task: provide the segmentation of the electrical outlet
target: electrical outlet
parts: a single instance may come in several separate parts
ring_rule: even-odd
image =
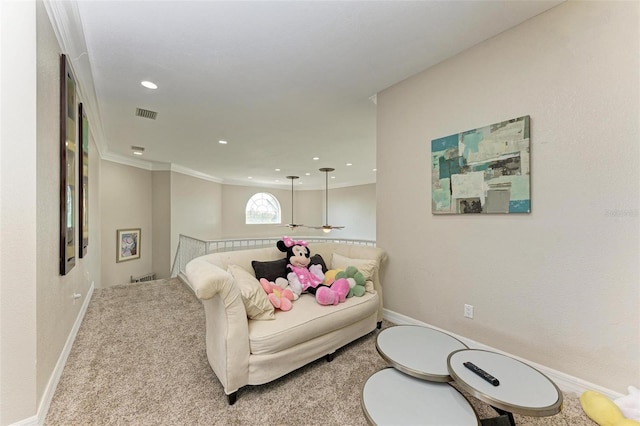
[[[473,305],[465,304],[464,307],[464,317],[472,319],[473,317]]]

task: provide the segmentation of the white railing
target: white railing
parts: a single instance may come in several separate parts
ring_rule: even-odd
[[[220,252],[249,249],[271,247],[275,247],[281,237],[251,238],[216,240],[203,240],[180,234],[178,247],[172,268],[171,276],[174,277],[180,274],[184,274],[187,263],[197,257],[216,252]],[[295,240],[304,240],[310,243],[332,242],[359,245],[372,246],[376,247],[376,242],[371,240],[345,239],[331,237],[303,236],[296,236]]]

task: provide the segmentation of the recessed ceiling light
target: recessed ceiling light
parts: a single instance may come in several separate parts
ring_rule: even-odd
[[[304,174],[307,176],[310,176],[312,174],[308,172]]]
[[[143,81],[142,80],[141,85],[149,89],[157,89],[158,87],[156,84],[150,81]]]
[[[219,140],[218,143],[221,144],[227,144],[229,143],[225,140]]]
[[[252,179],[251,175],[250,177],[249,175],[248,179]]]
[[[143,154],[142,152],[138,151],[134,151],[133,154],[135,155],[142,156]]]
[[[346,163],[346,166],[351,166],[354,164],[350,163]]]
[[[317,161],[318,160],[321,158],[317,157],[313,157],[313,160]]]
[[[335,176],[331,176],[331,179],[335,179]]]
[[[280,168],[276,168],[275,171],[278,172],[282,170]]]
[[[371,170],[375,172],[378,170],[375,168],[373,169]]]

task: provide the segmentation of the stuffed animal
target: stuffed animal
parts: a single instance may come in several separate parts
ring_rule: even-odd
[[[306,241],[296,241],[286,236],[276,244],[279,250],[286,253],[289,263],[287,266],[288,270],[287,279],[293,293],[299,295],[305,291],[316,296],[316,300],[322,305],[334,305],[345,300],[350,288],[348,282],[335,283],[330,287],[324,285],[324,275],[321,265],[310,265],[310,252]]]
[[[279,278],[275,282],[271,282],[264,278],[260,278],[260,284],[267,294],[269,300],[275,308],[284,311],[288,311],[292,309],[292,301],[294,301],[294,294],[288,287],[288,283],[286,280]]]
[[[359,272],[357,268],[353,266],[349,266],[346,270],[338,272],[335,276],[336,279],[345,278],[349,283],[350,289],[347,298],[354,296],[360,297],[364,295],[366,291],[365,284],[366,280],[363,274]]]
[[[288,262],[287,267],[287,279],[294,294],[299,295],[311,288],[311,292],[323,282],[324,278],[321,265],[310,265],[310,252],[305,241],[296,241],[286,236],[276,244],[279,250],[286,253]]]
[[[640,422],[640,390],[633,386],[628,386],[629,394],[621,397],[614,400],[614,402],[620,409],[623,414],[626,418],[635,420]]]
[[[290,285],[288,280],[285,278],[281,277],[274,279],[276,280],[272,282],[266,281],[277,286],[282,290],[285,291],[289,291],[292,293],[293,297],[293,301],[297,300],[300,296],[294,292]]]
[[[338,279],[330,286],[320,285],[317,289],[315,295],[319,304],[324,305],[334,305],[345,301],[350,289],[349,282],[343,278],[342,279]]]
[[[638,426],[640,423],[633,420],[625,418],[619,407],[605,396],[600,393],[595,391],[587,390],[579,398],[582,408],[589,418],[601,426]]]
[[[339,269],[332,269],[327,271],[324,275],[324,284],[330,286],[331,286],[336,279],[336,275],[343,270]]]

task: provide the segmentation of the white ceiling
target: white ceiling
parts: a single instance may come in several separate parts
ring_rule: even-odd
[[[558,1],[218,1],[101,1],[79,0],[76,6],[85,38],[87,58],[97,101],[92,128],[98,134],[100,153],[107,158],[134,161],[131,146],[145,147],[143,158],[153,168],[167,166],[210,177],[223,183],[291,187],[286,175],[300,175],[295,189],[324,189],[325,175],[317,170],[322,167],[335,167],[329,187],[375,183],[376,151],[376,93],[516,25],[562,2]],[[135,116],[136,107],[158,112],[156,121]],[[142,80],[154,81],[160,88],[152,91],[139,85]],[[228,145],[219,145],[220,138],[228,141]]]

